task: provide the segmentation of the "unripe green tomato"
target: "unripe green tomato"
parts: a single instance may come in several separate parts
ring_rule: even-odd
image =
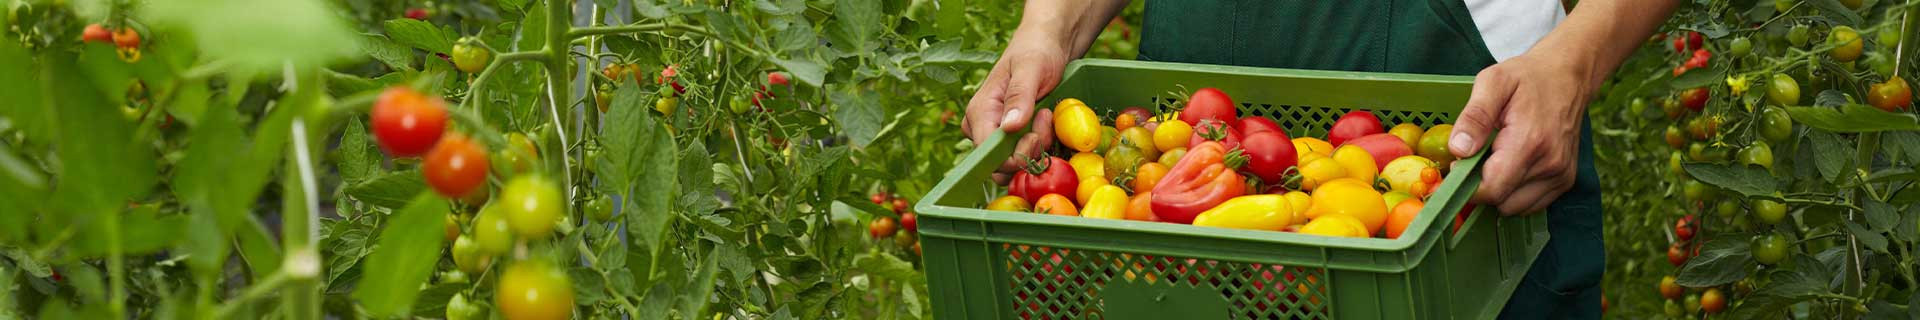
[[[1683,161],[1683,156],[1680,151],[1676,150],[1671,152],[1668,163],[1669,163],[1669,173],[1676,177],[1680,177],[1685,176],[1684,168],[1682,167]]]
[[[736,115],[742,115],[750,111],[752,107],[747,98],[740,96],[735,96],[729,100],[729,108],[732,113]]]
[[[511,249],[514,236],[511,225],[500,208],[500,204],[496,203],[483,208],[479,215],[475,217],[473,226],[474,240],[479,244],[479,248],[486,253],[494,255],[507,253]]]
[[[1131,146],[1119,145],[1109,150],[1105,158],[1104,170],[1103,174],[1107,177],[1117,177],[1124,172],[1136,168],[1148,160],[1140,150]]]
[[[1711,201],[1713,197],[1713,191],[1710,187],[1699,181],[1694,179],[1686,179],[1682,184],[1683,197],[1690,203],[1697,202],[1704,202]]]
[[[603,223],[611,221],[615,214],[611,199],[605,196],[596,197],[589,202],[587,206],[590,216],[594,221]]]
[[[1768,233],[1763,235],[1757,236],[1753,239],[1751,250],[1753,256],[1757,262],[1767,265],[1773,265],[1783,261],[1786,257],[1791,245],[1785,238],[1779,235],[1771,233]]]
[[[917,239],[914,232],[896,232],[894,239],[895,244],[901,248],[910,250],[912,246],[916,243]]]
[[[1684,305],[1688,313],[1698,313],[1701,309],[1700,297],[1698,293],[1694,294],[1688,294],[1685,299]]]
[[[484,252],[477,241],[466,235],[462,235],[455,240],[451,249],[451,253],[454,261],[459,270],[468,274],[482,274],[490,263],[492,257]]]
[[[1827,39],[1827,43],[1838,45],[1828,52],[1836,61],[1843,62],[1851,62],[1857,60],[1861,55],[1864,49],[1864,42],[1856,30],[1848,26],[1841,25],[1833,28]]]
[[[1738,152],[1738,159],[1741,164],[1752,165],[1758,165],[1769,170],[1773,169],[1773,153],[1768,144],[1763,141],[1756,141],[1752,144]]]
[[[1728,199],[1730,200],[1721,201],[1716,207],[1716,212],[1719,216],[1726,217],[1734,217],[1739,213],[1740,205],[1735,199]]]
[[[1783,222],[1787,215],[1787,206],[1783,203],[1766,199],[1755,199],[1751,201],[1752,211],[1759,222],[1765,223],[1771,225]],[[1777,191],[1775,195],[1780,195]]]
[[[1747,37],[1738,37],[1730,41],[1729,48],[1729,53],[1734,57],[1743,57],[1750,53],[1752,49],[1752,41]]]
[[[1775,0],[1774,5],[1777,12],[1785,12],[1790,9],[1798,1],[1794,0]]]
[[[461,293],[457,293],[448,300],[445,307],[446,315],[447,320],[463,320],[482,319],[484,310],[480,307],[472,303]]]
[[[1773,75],[1768,85],[1768,98],[1777,105],[1784,106],[1793,106],[1799,104],[1801,90],[1797,80],[1791,76],[1782,73]]]
[[[1868,52],[1862,62],[1866,64],[1878,75],[1884,77],[1891,77],[1896,67],[1896,63],[1885,55],[1878,52]]]
[[[1785,109],[1778,107],[1768,106],[1763,111],[1761,124],[1758,128],[1762,137],[1766,140],[1775,144],[1785,143],[1789,139],[1793,129],[1793,122],[1790,116]]]
[[[492,55],[485,48],[471,43],[472,39],[468,38],[453,46],[450,53],[451,57],[457,69],[467,73],[476,73],[482,71],[490,61]]]
[[[1708,161],[1708,157],[1706,153],[1706,148],[1705,144],[1696,141],[1689,144],[1688,149],[1688,156],[1689,160],[1699,162]]]
[[[1669,299],[1667,299],[1663,308],[1665,314],[1672,319],[1681,319],[1686,313],[1676,301]]]
[[[1630,106],[1630,114],[1634,116],[1641,116],[1644,112],[1647,109],[1648,105],[1644,98],[1636,97],[1631,101]]]
[[[1805,24],[1796,24],[1790,28],[1787,37],[1790,44],[1794,47],[1804,47],[1810,39],[1810,35],[1811,31],[1809,26]]]
[[[497,205],[510,223],[516,235],[532,239],[544,239],[552,234],[562,215],[564,204],[559,188],[548,179],[537,174],[528,174],[513,178],[503,186]]]

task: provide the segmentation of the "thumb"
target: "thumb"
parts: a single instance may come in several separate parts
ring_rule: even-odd
[[[1480,72],[1476,77],[1469,99],[1460,115],[1456,119],[1448,145],[1449,151],[1457,157],[1468,157],[1477,153],[1500,121],[1516,85],[1494,66]]]
[[[1014,132],[1025,129],[1032,120],[1036,101],[1050,91],[1056,83],[1060,72],[1059,67],[1047,62],[1034,60],[1045,60],[1045,58],[1030,58],[1014,61],[1003,102],[1006,107],[1000,127],[1005,131]]]

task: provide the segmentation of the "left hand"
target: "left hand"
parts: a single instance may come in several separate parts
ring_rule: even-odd
[[[1527,214],[1541,211],[1571,188],[1576,178],[1580,127],[1592,91],[1597,87],[1591,75],[1595,67],[1571,58],[1574,54],[1557,50],[1531,50],[1526,53],[1489,67],[1478,73],[1468,102],[1456,121],[1448,148],[1458,158],[1476,154],[1492,131],[1499,130],[1482,170],[1482,183],[1473,196],[1472,202],[1495,205],[1505,215]]]

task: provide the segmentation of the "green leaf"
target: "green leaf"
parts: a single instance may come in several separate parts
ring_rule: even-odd
[[[771,61],[789,73],[803,84],[818,87],[822,85],[827,71],[824,67],[819,64],[812,61],[804,60],[794,60],[774,58]]]
[[[406,18],[397,18],[383,22],[388,36],[395,43],[435,53],[450,53],[454,40],[452,36],[442,33],[442,30],[425,21]]]
[[[1788,311],[1791,306],[1806,299],[1785,298],[1769,295],[1753,295],[1745,298],[1726,314],[1728,319],[1761,319],[1773,316],[1777,316]]]
[[[794,23],[781,30],[774,38],[773,48],[781,52],[788,52],[808,48],[818,44],[818,38],[810,24],[802,23]]]
[[[914,269],[912,264],[892,255],[876,251],[869,251],[854,258],[853,264],[857,269],[879,278],[900,281],[910,281],[920,278],[919,272]]]
[[[1763,168],[1754,166],[1702,163],[1688,163],[1682,166],[1689,175],[1704,183],[1740,193],[1746,196],[1769,196],[1778,190],[1777,184],[1770,174]]]
[[[1874,231],[1867,227],[1851,221],[1845,221],[1844,224],[1849,234],[1853,235],[1858,242],[1877,252],[1886,253],[1888,244],[1887,239],[1880,232]]]
[[[1820,173],[1826,180],[1831,181],[1839,177],[1844,169],[1851,165],[1855,152],[1851,146],[1839,136],[1830,132],[1818,130],[1809,130],[1806,135],[1812,147],[1815,165]]]
[[[706,15],[707,21],[707,28],[722,40],[739,41],[744,42],[751,41],[747,35],[749,26],[744,23],[741,19],[737,17],[722,11],[714,10],[716,11],[708,11]]]
[[[116,242],[112,239],[117,236],[119,245],[125,255],[142,255],[158,251],[172,245],[179,237],[179,232],[184,230],[187,216],[181,215],[160,216],[156,206],[142,205],[117,215],[119,222],[119,230],[109,230],[103,222],[90,224],[78,235],[70,248],[79,257],[98,258],[110,255],[109,247]]]
[[[872,92],[859,92],[837,91],[831,94],[830,100],[836,107],[834,117],[855,148],[863,148],[877,136],[885,119],[877,98]]]
[[[359,38],[364,49],[369,56],[381,62],[390,68],[396,70],[412,70],[413,52],[407,47],[394,42],[383,36],[371,34],[363,34]]]
[[[679,195],[676,179],[679,146],[655,117],[651,108],[640,105],[649,95],[632,83],[624,83],[616,92],[601,139],[604,146],[603,167],[615,193],[624,195],[622,210],[627,226],[629,236],[635,239],[634,243],[648,249],[650,254],[660,252],[662,239],[673,218],[673,198]]]
[[[1916,118],[1913,114],[1888,112],[1862,104],[1848,104],[1837,108],[1817,107],[1787,107],[1786,109],[1791,117],[1796,123],[1823,130],[1842,133],[1893,131],[1907,131],[1920,130],[1920,118]]]
[[[1818,107],[1840,107],[1852,103],[1846,94],[1838,90],[1832,89],[1827,89],[1816,94],[1813,106]]]
[[[1900,216],[1894,207],[1886,203],[1870,199],[1866,199],[1862,204],[1867,222],[1870,229],[1876,232],[1885,232],[1890,231],[1899,223]]]
[[[717,245],[705,258],[701,265],[692,276],[686,290],[677,295],[681,303],[678,307],[680,314],[687,318],[698,319],[703,317],[711,299],[715,286],[715,278],[720,268],[716,265],[719,259],[715,258],[719,250]]]
[[[362,119],[347,119],[345,131],[341,133],[341,137],[336,150],[339,154],[337,165],[342,181],[348,184],[358,184],[375,178],[383,170],[380,166],[382,159],[382,154],[372,142],[372,138]]]
[[[1920,240],[1920,206],[1913,206],[1908,208],[1898,224],[1893,228],[1892,233],[1894,239],[1898,240],[1911,242]],[[1902,226],[1913,226],[1911,227],[1900,227]]]
[[[616,53],[627,59],[630,63],[647,64],[658,64],[661,57],[660,48],[646,40],[622,35],[612,35],[602,37],[603,42],[611,52]]]
[[[1859,26],[1862,22],[1862,18],[1851,9],[1840,3],[1836,0],[1807,0],[1808,3],[1819,9],[1818,12],[1822,15],[1832,19],[1836,22],[1849,26]]]
[[[713,187],[713,176],[712,166],[713,162],[704,142],[696,140],[681,151],[677,170],[681,193],[676,203],[681,211],[690,216],[705,216],[710,214],[720,206]]]
[[[1672,80],[1669,85],[1672,89],[1679,90],[1703,87],[1719,83],[1725,80],[1727,71],[1725,66],[1722,64],[1709,67],[1705,70],[1691,70]]]
[[[71,61],[55,58],[46,60],[42,75],[46,85],[46,107],[55,110],[57,136],[52,142],[57,154],[56,176],[59,180],[54,185],[52,199],[43,199],[71,214],[60,217],[71,221],[86,221],[124,207],[128,200],[148,192],[156,182],[157,163],[152,144],[136,143],[130,122],[106,115],[120,115],[119,108],[101,99],[99,92],[80,76]]]
[[[1730,283],[1747,277],[1755,264],[1749,250],[1749,245],[1744,237],[1725,236],[1714,239],[1704,244],[1699,255],[1688,260],[1679,272],[1677,281],[1679,285],[1696,288],[1715,286]]]
[[[838,40],[845,41],[843,49],[852,52],[865,52],[871,49],[873,40],[885,25],[883,19],[879,0],[841,0],[834,4],[835,16],[836,20],[832,30],[840,35]]]
[[[650,19],[661,19],[667,17],[670,13],[666,8],[662,6],[655,0],[635,0],[631,2],[634,4],[634,12],[643,17]]]
[[[536,50],[545,47],[547,22],[546,5],[532,5],[527,7],[526,17],[518,22],[518,41],[516,44],[518,50]],[[533,2],[537,4],[544,2],[538,1]]]
[[[376,206],[388,208],[399,208],[412,199],[412,195],[420,194],[426,187],[422,174],[414,169],[406,171],[391,172],[373,179],[352,185],[346,189],[346,194],[354,199]]]
[[[921,58],[924,63],[931,64],[963,64],[979,66],[993,64],[996,58],[993,53],[982,51],[964,51],[962,41],[956,40],[948,40],[932,44],[921,53]]]
[[[1881,143],[1885,149],[1885,153],[1895,161],[1920,162],[1920,132],[1908,131],[1892,131],[1882,133],[1882,138]]]
[[[327,1],[313,0],[180,0],[152,2],[142,21],[156,25],[182,27],[191,33],[203,61],[218,61],[241,74],[277,73],[287,69],[307,70],[361,57],[360,43],[349,25]]]
[[[446,200],[430,192],[422,192],[403,209],[390,218],[380,234],[377,247],[367,259],[364,272],[360,281],[356,285],[353,296],[368,313],[380,317],[396,317],[408,315],[421,287],[430,276],[440,256],[443,234],[437,231],[443,228],[448,206]],[[437,230],[432,232],[421,232],[424,230]]]
[[[802,13],[807,9],[804,0],[756,0],[754,4],[756,8],[768,14],[778,16],[796,15]]]

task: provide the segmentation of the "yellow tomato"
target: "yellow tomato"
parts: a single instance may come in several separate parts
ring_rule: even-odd
[[[1308,209],[1311,205],[1311,197],[1307,193],[1299,191],[1291,191],[1284,194],[1289,202],[1291,211],[1298,217],[1313,218],[1306,216]]]
[[[1409,146],[1415,146],[1424,130],[1417,125],[1410,123],[1401,123],[1389,130],[1388,133],[1399,138]]]
[[[1173,112],[1154,116],[1151,120],[1159,123],[1164,124],[1170,121],[1179,121],[1181,113],[1177,111]]]
[[[1347,237],[1364,238],[1368,236],[1365,226],[1359,221],[1352,217],[1346,216],[1330,216],[1311,220],[1299,229],[1299,233],[1336,237]]]
[[[1091,152],[1080,152],[1073,155],[1068,161],[1070,165],[1074,170],[1076,174],[1076,178],[1084,180],[1089,177],[1102,175],[1105,171],[1105,160],[1101,155]]]
[[[1348,175],[1347,169],[1332,158],[1322,157],[1316,157],[1307,160],[1300,165],[1298,171],[1302,177],[1301,182],[1303,190],[1315,190],[1320,184],[1337,179],[1343,178]]]
[[[1379,176],[1387,180],[1392,191],[1409,192],[1411,185],[1421,180],[1421,172],[1430,167],[1438,167],[1437,163],[1429,159],[1414,154],[1393,159],[1382,171]]]
[[[1018,196],[1008,195],[994,199],[985,207],[989,210],[1002,211],[1027,212],[1033,209],[1027,200]]]
[[[1378,173],[1378,169],[1377,164],[1370,153],[1364,149],[1354,145],[1346,145],[1338,148],[1331,157],[1347,170],[1347,177],[1357,179],[1362,182],[1367,182],[1369,186]]]
[[[1334,152],[1334,147],[1328,142],[1317,138],[1309,137],[1303,137],[1301,138],[1296,138],[1292,140],[1298,158],[1305,159],[1311,155],[1316,156],[1329,156]]]
[[[1117,145],[1132,147],[1141,153],[1143,159],[1152,160],[1157,159],[1161,153],[1157,148],[1157,142],[1150,131],[1142,127],[1134,127],[1119,131],[1117,138]]]
[[[1094,150],[1101,140],[1101,125],[1098,117],[1092,109],[1078,99],[1068,98],[1060,101],[1055,107],[1053,113],[1054,129],[1058,141],[1072,149],[1084,152]]]
[[[1094,175],[1080,180],[1077,185],[1075,199],[1077,204],[1084,207],[1096,189],[1110,184],[1103,175]]]
[[[1101,219],[1112,219],[1116,220],[1125,219],[1129,200],[1124,190],[1120,187],[1109,185],[1101,185],[1093,191],[1091,197],[1083,207],[1082,216]]]
[[[1278,230],[1292,224],[1294,217],[1289,201],[1285,196],[1274,194],[1260,194],[1235,197],[1201,213],[1194,218],[1193,225],[1256,230]]]
[[[1162,121],[1152,133],[1153,144],[1159,151],[1168,152],[1176,148],[1185,148],[1191,137],[1192,131],[1192,127],[1183,121],[1175,119],[1173,120]]]
[[[1369,234],[1377,233],[1385,221],[1387,213],[1384,197],[1365,183],[1348,178],[1327,182],[1311,194],[1314,205],[1308,215],[1323,218],[1334,216],[1350,216],[1362,222]]]

